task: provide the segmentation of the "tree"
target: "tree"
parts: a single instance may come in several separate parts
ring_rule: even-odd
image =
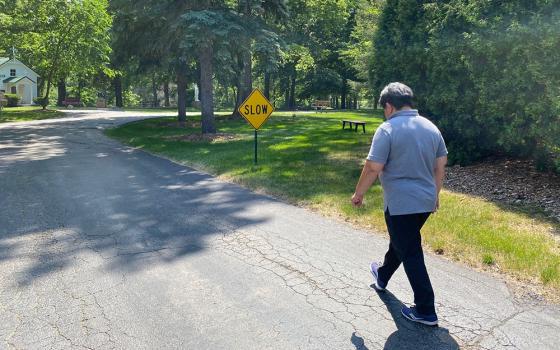
[[[182,48],[189,51],[196,51],[200,68],[200,89],[202,124],[202,133],[216,133],[216,128],[214,118],[214,92],[213,88],[214,62],[215,54],[224,44],[230,37],[243,33],[243,29],[236,20],[235,15],[228,11],[226,7],[214,4],[210,1],[206,0],[201,2],[192,10],[182,15],[182,26],[186,34],[181,43]]]
[[[200,1],[168,0],[157,1],[153,0],[112,0],[112,11],[115,15],[115,24],[113,28],[113,46],[117,52],[113,61],[115,65],[125,65],[132,61],[138,72],[147,73],[157,71],[162,83],[166,81],[168,76],[174,76],[178,87],[178,121],[182,123],[186,122],[186,89],[190,79],[191,83],[194,79],[189,68],[196,57],[193,52],[185,48],[182,44],[186,35],[183,16],[196,8]]]
[[[107,0],[48,0],[44,1],[34,0],[17,1],[12,9],[8,29],[10,33],[11,44],[17,46],[20,53],[26,60],[44,78],[43,82],[46,86],[43,97],[48,100],[53,82],[61,81],[71,73],[83,75],[92,75],[101,70],[111,75],[110,69],[106,66],[110,50],[109,43],[109,29],[111,25],[111,18],[107,11]]]
[[[560,169],[559,147],[560,107],[558,101],[560,81],[560,38],[557,34],[557,24],[560,19],[559,1],[490,2],[481,0],[453,0],[437,2],[427,2],[404,0],[388,0],[384,7],[374,42],[372,73],[377,90],[388,82],[398,80],[408,84],[417,92],[419,108],[440,125],[448,142],[451,162],[466,163],[497,153],[531,157],[539,161],[539,166]]]

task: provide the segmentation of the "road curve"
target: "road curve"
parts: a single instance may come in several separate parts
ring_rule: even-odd
[[[0,349],[458,349],[557,349],[560,342],[560,307],[516,298],[504,282],[429,254],[426,261],[435,289],[440,322],[439,329],[407,323],[400,314],[400,305],[413,299],[402,269],[398,271],[385,294],[378,294],[370,287],[369,260],[382,258],[388,240],[279,201],[218,180],[206,174],[124,146],[103,136],[101,129],[138,118],[132,113],[105,111],[77,111],[68,114],[68,118],[24,123],[0,124],[0,344]]]

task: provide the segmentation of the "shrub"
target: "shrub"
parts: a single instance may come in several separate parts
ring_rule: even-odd
[[[34,103],[43,107],[44,108],[46,108],[48,106],[49,102],[49,98],[47,97],[38,97],[33,100]]]
[[[20,97],[15,94],[5,94],[5,98],[7,99],[7,106],[10,107],[17,107],[19,103],[20,99]]]
[[[505,154],[536,159],[542,167],[556,168],[560,143],[560,102],[560,38],[557,34],[557,24],[560,19],[560,11],[550,2],[506,2],[500,5],[487,0],[453,0],[438,2],[421,2],[410,0],[387,0],[374,39],[374,58],[370,67],[375,91],[392,81],[400,81],[410,86],[418,97],[417,104],[422,114],[434,120],[441,129],[450,148],[450,161],[465,164],[492,154]]]
[[[127,107],[137,106],[140,105],[141,99],[141,97],[137,94],[130,90],[125,90],[122,95],[123,99],[123,105]]]
[[[86,87],[81,89],[78,94],[78,91],[73,91],[75,96],[79,96],[80,100],[80,104],[77,104],[73,106],[76,107],[95,107],[97,99],[98,93],[97,89],[89,87]]]

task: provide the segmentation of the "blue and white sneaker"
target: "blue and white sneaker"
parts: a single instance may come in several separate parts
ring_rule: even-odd
[[[438,322],[438,319],[436,314],[429,315],[421,314],[417,311],[415,307],[411,307],[403,306],[401,310],[402,314],[406,319],[411,321],[420,323],[431,326],[437,326]]]
[[[370,271],[374,279],[374,283],[372,285],[375,290],[381,292],[385,291],[386,285],[386,283],[384,283],[378,279],[378,270],[380,266],[380,264],[376,262],[372,262],[371,264],[370,262]]]

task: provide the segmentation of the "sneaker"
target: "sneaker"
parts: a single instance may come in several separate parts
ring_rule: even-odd
[[[376,262],[372,262],[370,265],[370,271],[374,279],[373,288],[378,291],[385,291],[386,285],[386,283],[384,283],[378,279],[378,270],[380,266],[380,264]]]
[[[411,321],[421,323],[426,325],[435,326],[438,324],[438,319],[436,314],[427,315],[421,314],[417,311],[415,307],[410,307],[403,306],[401,310],[403,316],[407,319]]]

